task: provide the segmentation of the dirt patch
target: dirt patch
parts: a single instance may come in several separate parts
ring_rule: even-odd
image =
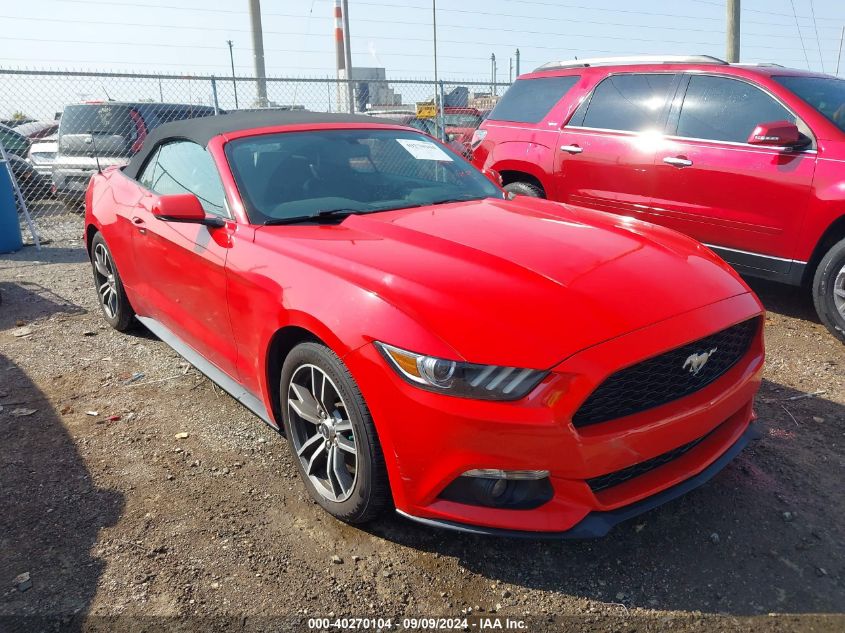
[[[399,624],[404,616],[507,617],[526,619],[530,630],[787,630],[842,630],[845,625],[845,511],[842,488],[845,471],[845,350],[816,320],[803,292],[775,285],[754,284],[770,311],[767,319],[768,367],[757,407],[764,436],[710,483],[675,502],[616,528],[605,539],[589,542],[558,542],[481,538],[421,528],[392,515],[363,531],[336,522],[308,499],[283,440],[142,328],[128,336],[111,331],[99,317],[84,252],[74,244],[58,244],[0,259],[0,615],[62,615],[69,626],[85,615],[89,627],[128,628],[133,623],[192,626],[193,617],[211,618],[223,628],[299,630],[311,615],[390,617]],[[28,572],[32,587],[14,583]]]

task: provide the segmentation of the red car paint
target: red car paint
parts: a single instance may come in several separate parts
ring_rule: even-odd
[[[264,404],[271,425],[279,427],[278,384],[271,375],[271,342],[277,333],[292,326],[305,329],[328,345],[345,363],[358,384],[375,421],[397,509],[414,517],[513,530],[566,531],[590,513],[623,508],[667,489],[707,469],[747,431],[763,365],[762,327],[758,327],[750,348],[729,371],[697,393],[641,413],[575,430],[571,416],[598,385],[615,372],[763,313],[759,301],[733,270],[699,243],[667,229],[597,211],[528,198],[479,200],[349,217],[337,225],[257,226],[249,221],[223,149],[226,143],[241,137],[290,131],[368,127],[360,125],[320,124],[251,129],[214,137],[207,146],[218,168],[233,218],[220,228],[164,222],[151,214],[157,196],[115,168],[94,176],[87,194],[87,238],[100,231],[110,247],[132,306],[139,315],[154,317]],[[551,369],[549,375],[524,399],[508,402],[471,400],[424,391],[402,380],[374,347],[375,340],[439,357],[509,366]],[[473,468],[548,469],[555,498],[533,510],[501,510],[445,501],[437,495],[460,474]],[[682,457],[595,495],[584,480],[650,459],[710,433],[706,439]]]
[[[483,121],[483,113],[476,108],[452,107],[444,107],[445,132],[451,136],[452,140],[462,144],[466,149],[468,153],[473,135],[475,131]]]
[[[826,250],[845,235],[845,134],[835,124],[776,80],[781,77],[826,77],[772,65],[750,66],[709,63],[631,63],[617,66],[610,62],[584,67],[541,70],[521,76],[520,82],[552,77],[578,77],[576,84],[536,124],[493,120],[495,112],[479,127],[486,135],[474,149],[473,163],[480,169],[494,169],[502,174],[505,182],[523,181],[538,184],[548,198],[647,220],[681,231],[708,245],[741,272],[793,284],[808,283]],[[802,150],[788,151],[774,147],[681,137],[676,133],[678,113],[683,106],[687,79],[702,76],[734,79],[752,85],[772,97],[805,124],[814,142]],[[576,112],[606,78],[642,74],[670,74],[680,78],[669,94],[664,121],[656,132],[645,134],[575,125]],[[665,159],[688,161],[689,165],[667,164]]]

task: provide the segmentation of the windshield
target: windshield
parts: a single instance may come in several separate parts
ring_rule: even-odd
[[[825,77],[790,76],[777,76],[772,78],[794,93],[836,125],[839,129],[845,132],[845,80]]]
[[[258,224],[291,218],[312,216],[322,212],[339,211],[362,213],[441,203],[446,201],[503,197],[502,191],[462,158],[425,136],[411,131],[360,129],[356,130],[325,130],[271,134],[239,139],[226,144],[227,158],[252,222]]]

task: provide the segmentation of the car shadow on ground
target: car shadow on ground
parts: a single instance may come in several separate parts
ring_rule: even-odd
[[[58,627],[64,630],[76,630],[92,604],[105,563],[91,553],[101,528],[115,524],[124,508],[123,494],[98,488],[57,412],[53,410],[45,396],[22,369],[0,354],[0,407],[0,508],[0,630],[46,630]],[[29,579],[16,584],[15,579],[22,574],[29,574]]]
[[[0,282],[0,331],[15,327],[20,320],[28,323],[41,318],[47,318],[55,314],[65,314],[70,315],[81,314],[85,312],[82,307],[63,298],[48,288],[36,283],[22,280],[14,282]]]
[[[26,245],[20,250],[12,254],[5,254],[0,257],[3,268],[9,268],[18,267],[23,268],[32,264],[38,264],[81,263],[87,261],[88,256],[80,240],[71,242],[63,239],[62,243],[69,246],[60,246],[54,243],[45,242],[41,251],[32,245]]]
[[[461,566],[483,577],[532,589],[641,608],[753,615],[769,613],[840,613],[845,610],[845,591],[842,587],[845,559],[841,546],[845,535],[845,516],[837,477],[824,477],[826,470],[842,462],[841,429],[845,421],[845,406],[819,398],[806,398],[798,392],[765,380],[758,404],[763,439],[751,445],[711,481],[679,499],[615,527],[606,537],[589,541],[518,539],[483,537],[432,529],[395,517],[372,526],[370,534],[399,544],[456,558]],[[531,599],[525,606],[536,613]],[[825,425],[824,433],[810,427]]]
[[[805,287],[792,286],[763,279],[745,278],[745,280],[758,296],[764,305],[767,311],[774,312],[785,316],[809,321],[815,323],[821,323],[815,310],[810,289]]]

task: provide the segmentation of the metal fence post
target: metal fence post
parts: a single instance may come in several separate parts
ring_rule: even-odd
[[[218,98],[218,94],[216,82],[216,79],[213,75],[210,79],[212,91],[215,114],[216,115],[220,113]]]
[[[3,168],[7,169],[13,188],[16,198],[16,203],[20,210],[30,231],[36,250],[41,250],[40,238],[35,228],[24,197],[14,173],[3,143],[0,141],[0,160],[3,164]]]
[[[445,99],[443,82],[441,79],[438,86],[440,107],[438,110],[439,123],[441,139],[445,144],[447,138],[445,128]]]

